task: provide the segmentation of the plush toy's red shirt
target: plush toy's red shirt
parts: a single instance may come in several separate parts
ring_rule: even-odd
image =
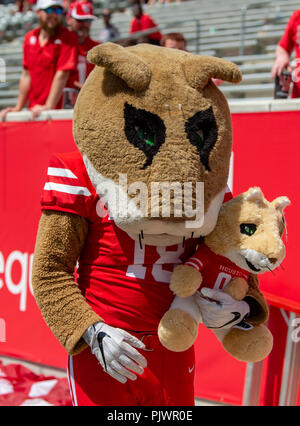
[[[223,290],[226,286],[233,278],[238,277],[244,278],[246,281],[248,280],[249,272],[239,267],[227,258],[216,254],[208,247],[204,244],[201,244],[192,256],[185,264],[194,268],[201,272],[203,279],[200,288],[206,287],[215,289],[216,290]]]
[[[42,198],[42,209],[69,212],[86,218],[89,225],[89,230],[85,247],[79,259],[78,284],[89,305],[110,325],[122,328],[131,331],[145,331],[156,332],[158,324],[162,316],[169,308],[174,296],[169,289],[170,276],[175,266],[184,262],[194,253],[199,239],[187,240],[183,243],[167,247],[160,247],[141,245],[130,238],[125,232],[118,228],[108,215],[102,218],[97,214],[104,208],[88,176],[81,155],[77,152],[68,154],[62,154],[53,157],[50,162],[47,179]]]

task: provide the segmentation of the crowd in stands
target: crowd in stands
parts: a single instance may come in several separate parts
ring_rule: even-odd
[[[87,52],[98,44],[109,41],[118,41],[120,37],[119,31],[111,22],[111,11],[106,9],[101,12],[104,26],[97,40],[91,40],[90,35],[91,25],[96,16],[94,16],[92,1],[86,0],[37,0],[35,8],[39,23],[38,27],[28,32],[24,38],[23,53],[23,69],[20,80],[18,101],[16,105],[5,109],[0,112],[1,118],[5,119],[7,112],[20,111],[27,106],[32,111],[33,117],[37,117],[42,111],[63,108],[73,108],[78,94],[85,80],[93,69],[93,65],[87,62]],[[129,45],[144,42],[187,51],[185,37],[180,33],[171,33],[162,35],[159,30],[155,31],[157,25],[148,13],[144,13],[142,3],[138,0],[130,0],[130,4],[133,15],[128,34],[154,29],[155,30],[121,44]],[[300,9],[293,13],[276,50],[276,58],[272,71],[272,77],[281,76],[284,70],[292,72],[290,62],[291,52],[295,50],[298,69],[300,64]],[[294,71],[293,76],[297,77],[293,86],[292,97],[300,97],[300,74]],[[32,7],[36,0],[16,0],[20,9]],[[222,84],[220,80],[214,80],[217,85]],[[155,3],[150,0],[147,5]]]
[[[87,52],[100,43],[118,40],[120,34],[118,30],[111,22],[111,12],[106,9],[101,12],[104,26],[97,41],[90,38],[91,25],[96,16],[94,16],[92,2],[85,0],[74,1],[66,0],[37,0],[35,8],[39,23],[38,27],[30,31],[25,35],[23,47],[23,69],[19,84],[19,94],[17,104],[13,107],[8,107],[1,111],[1,118],[5,119],[8,112],[17,112],[28,106],[34,117],[47,110],[73,107],[80,89],[94,66],[87,61]],[[173,33],[162,37],[161,31],[155,31],[150,34],[127,42],[133,44],[143,42],[186,50],[185,40],[182,34]],[[140,2],[134,1],[132,5],[133,16],[129,30],[130,34],[158,27],[149,15],[144,13]],[[25,8],[25,1],[33,4],[34,0],[19,1]]]

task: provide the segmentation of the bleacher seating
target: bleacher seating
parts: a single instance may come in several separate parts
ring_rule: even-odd
[[[299,7],[299,2],[295,0],[275,0],[258,2],[254,0],[228,0],[224,3],[217,0],[192,0],[181,3],[172,3],[168,5],[155,4],[146,10],[155,20],[163,33],[170,32],[182,32],[187,40],[187,47],[190,52],[225,57],[237,63],[241,68],[244,77],[242,83],[236,86],[224,83],[220,88],[228,98],[273,98],[274,83],[271,78],[271,69],[274,59],[274,52],[288,20],[293,11]],[[21,72],[22,44],[24,33],[37,24],[34,12],[19,13],[13,14],[13,5],[0,5],[0,57],[5,60],[7,77],[5,83],[0,86],[0,107],[14,104],[16,100],[19,76]],[[106,1],[94,0],[95,13],[99,16],[103,8],[109,7],[114,9],[113,22],[118,28],[123,39],[128,37],[129,24],[132,18],[131,11],[126,8],[127,2],[114,0]],[[103,26],[102,19],[97,19],[92,26],[92,36],[96,40]],[[241,36],[242,20],[243,13],[245,17],[244,26],[244,37]]]

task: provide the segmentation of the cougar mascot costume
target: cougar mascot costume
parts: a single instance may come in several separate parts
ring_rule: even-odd
[[[176,50],[146,45],[124,48],[107,42],[89,51],[88,60],[96,65],[81,91],[75,106],[73,132],[79,152],[52,156],[42,199],[42,211],[35,251],[33,273],[34,294],[46,322],[70,355],[68,369],[71,392],[74,405],[194,405],[194,347],[179,354],[162,347],[157,335],[158,324],[175,297],[168,287],[174,267],[185,262],[194,252],[201,236],[207,235],[214,229],[225,194],[232,144],[231,118],[226,100],[211,79],[215,78],[234,83],[241,81],[240,71],[234,64],[217,58],[203,57]],[[249,275],[247,295],[252,295],[250,303],[233,300],[228,306],[227,299],[217,304],[212,301],[206,309],[201,309],[203,323],[209,327],[232,320],[232,311],[249,316],[253,323],[266,321],[267,307],[254,277]],[[203,220],[196,220],[197,208],[194,217],[182,207],[184,197],[172,190],[169,213],[164,215],[165,199],[153,195],[153,188],[159,183],[175,183],[182,188],[188,183],[192,189],[190,199],[192,206],[203,206]],[[204,182],[203,203],[197,203],[197,182]],[[77,260],[79,265],[74,277]]]

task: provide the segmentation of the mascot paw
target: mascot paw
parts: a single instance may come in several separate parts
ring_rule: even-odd
[[[196,293],[202,282],[202,276],[200,272],[194,268],[190,266],[186,265],[178,265],[175,269],[171,277],[170,286],[171,291],[176,295],[180,297],[188,297]]]
[[[198,325],[191,315],[190,315],[184,311],[177,309],[174,309],[167,311],[161,320],[158,329],[158,334],[161,344],[168,349],[175,352],[182,352],[190,348],[193,344],[197,336],[198,329]]]
[[[253,329],[246,331],[236,328],[232,328],[225,337],[223,341],[224,349],[230,353],[235,358],[241,361],[248,362],[257,362],[261,361],[267,357],[271,351],[273,346],[273,337],[268,328],[263,325],[253,326]]]

